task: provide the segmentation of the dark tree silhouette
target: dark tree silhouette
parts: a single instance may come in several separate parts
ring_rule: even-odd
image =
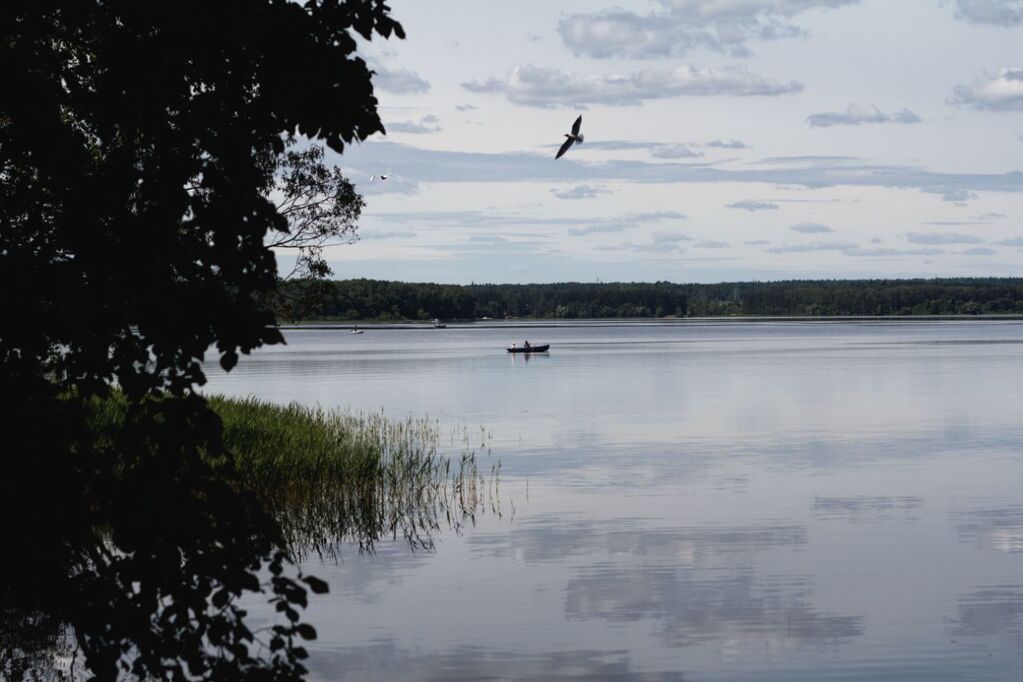
[[[287,219],[287,230],[269,235],[267,246],[294,254],[294,264],[278,276],[278,286],[265,298],[276,316],[295,320],[310,316],[323,306],[331,290],[327,278],[333,273],[322,255],[324,247],[352,243],[357,239],[357,222],[365,202],[339,168],[325,164],[325,149],[318,145],[312,145],[300,150],[290,150],[276,160],[276,167],[269,175],[272,179],[266,191],[279,213]]]
[[[322,592],[327,586],[289,566],[275,521],[235,485],[217,418],[193,389],[205,381],[200,362],[212,344],[226,370],[253,347],[282,341],[263,298],[277,283],[272,237],[291,234],[288,210],[266,195],[276,170],[289,167],[288,141],[304,137],[320,139],[337,151],[382,129],[367,65],[356,54],[355,34],[404,37],[382,0],[210,2],[206,0],[7,0],[0,5],[0,287],[4,318],[0,332],[0,377],[13,405],[2,413],[6,446],[0,504],[5,533],[0,576],[0,624],[51,622],[64,623],[92,673],[105,680],[122,673],[179,679],[292,679],[303,675],[301,641],[316,635],[299,617],[308,588]],[[116,432],[94,433],[89,413],[115,384],[128,401],[127,420]],[[265,591],[281,614],[281,622],[261,634],[247,629],[240,596]]]

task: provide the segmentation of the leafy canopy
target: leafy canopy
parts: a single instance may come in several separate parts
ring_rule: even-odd
[[[262,299],[279,279],[269,243],[289,231],[289,214],[266,193],[294,138],[317,138],[336,151],[382,130],[368,67],[356,54],[356,37],[404,36],[383,0],[233,0],[8,0],[0,4],[0,298],[5,316],[0,331],[0,378],[16,404],[2,414],[9,443],[0,490],[0,514],[7,531],[0,590],[5,623],[12,609],[37,610],[71,626],[91,671],[103,679],[128,669],[141,676],[235,679],[293,678],[302,675],[300,639],[316,635],[296,611],[306,600],[303,584],[289,577],[276,523],[237,489],[216,418],[192,389],[204,381],[200,361],[212,344],[228,370],[245,351],[282,340]],[[117,384],[130,404],[124,427],[100,439],[88,432],[89,399]],[[244,592],[269,591],[285,621],[263,636],[249,631],[236,601]]]

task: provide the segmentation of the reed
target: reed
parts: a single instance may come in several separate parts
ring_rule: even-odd
[[[224,444],[239,485],[255,494],[276,517],[293,552],[299,556],[312,552],[334,556],[345,543],[357,544],[360,551],[371,551],[379,540],[403,538],[414,549],[432,549],[434,532],[445,526],[457,532],[488,509],[499,516],[499,463],[491,465],[487,478],[480,471],[477,452],[489,452],[489,434],[481,428],[478,449],[475,435],[466,428],[454,433],[443,445],[438,424],[426,418],[391,419],[380,413],[362,413],[306,407],[298,404],[278,405],[252,398],[240,399],[212,395],[207,402],[222,420]],[[107,438],[124,414],[124,400],[116,394],[94,405],[94,426],[97,439]]]

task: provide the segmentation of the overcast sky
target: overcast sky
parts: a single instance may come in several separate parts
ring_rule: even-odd
[[[405,27],[408,39],[365,43],[388,134],[350,148],[336,159],[367,199],[358,243],[328,250],[336,276],[444,282],[703,281],[799,278],[1020,275],[1023,255],[1023,0],[538,0],[502,1],[392,0],[393,14]],[[555,162],[554,155],[576,116],[582,113],[585,141]]]

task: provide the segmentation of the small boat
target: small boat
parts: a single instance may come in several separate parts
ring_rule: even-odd
[[[442,323],[439,319],[435,318],[433,321],[433,328],[437,329],[441,329],[446,328],[446,325]]]
[[[540,353],[549,351],[550,344],[545,344],[543,345],[534,345],[527,347],[508,347],[506,352],[513,353]]]
[[[355,334],[360,334],[364,333],[364,330],[358,329],[357,326],[353,326],[353,327],[350,331],[350,333]]]

